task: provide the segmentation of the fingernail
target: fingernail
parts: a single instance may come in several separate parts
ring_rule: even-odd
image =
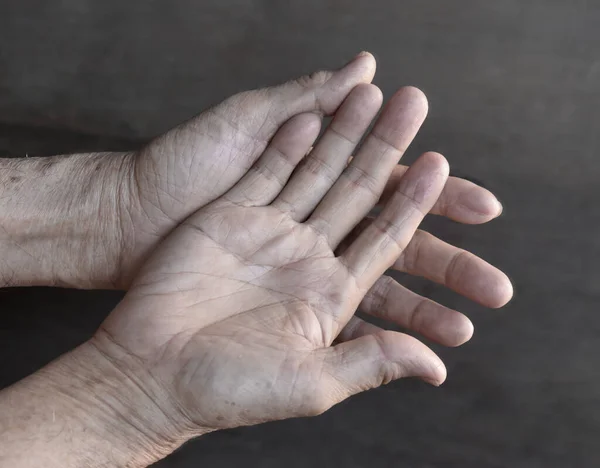
[[[423,378],[423,381],[427,383],[433,385],[431,386],[439,387],[441,384],[442,383],[436,380],[427,378]]]
[[[361,51],[360,53],[356,55],[353,59],[348,62],[348,64],[349,64],[365,56],[371,55],[366,51]]]
[[[500,216],[502,214],[503,210],[503,206],[499,200],[497,198],[496,201],[498,208],[498,216]]]
[[[503,209],[501,203],[489,192],[484,195],[481,192],[482,188],[478,188],[461,194],[459,201],[464,206],[470,210],[482,215],[492,215],[499,216]]]

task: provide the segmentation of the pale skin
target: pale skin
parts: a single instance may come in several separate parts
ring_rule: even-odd
[[[60,156],[52,158],[0,159],[0,286],[65,286],[79,288],[128,288],[135,273],[145,258],[170,231],[196,210],[215,200],[233,186],[255,162],[280,126],[295,114],[312,112],[317,115],[344,114],[344,126],[356,138],[382,102],[380,93],[364,88],[349,98],[350,91],[360,84],[369,83],[375,74],[375,61],[369,53],[362,53],[340,70],[320,72],[275,87],[238,94],[163,135],[137,152]],[[419,230],[404,256],[405,261],[395,263],[394,268],[438,282],[487,307],[501,307],[506,301],[507,279],[503,274],[478,258]],[[467,318],[412,293],[384,276],[367,295],[361,307],[367,312],[381,315],[404,326],[408,321],[424,335],[451,347],[464,343],[472,334],[472,326]],[[450,177],[431,212],[468,225],[489,222],[501,213],[502,207],[490,192],[465,180]],[[408,168],[398,164],[393,170],[382,198],[382,204]],[[321,145],[349,156],[348,142],[330,135]],[[310,159],[318,162],[319,154]]]
[[[284,418],[319,414],[351,395],[403,377],[417,377],[438,386],[446,377],[444,364],[429,348],[408,335],[379,328],[353,316],[357,308],[418,332],[445,345],[456,346],[471,338],[472,325],[464,315],[417,296],[382,274],[390,267],[436,280],[485,305],[499,308],[511,298],[512,289],[505,275],[482,260],[416,229],[426,212],[443,214],[467,223],[486,222],[502,210],[490,193],[461,179],[448,179],[448,162],[436,152],[423,155],[409,170],[396,165],[416,134],[427,113],[427,102],[421,91],[405,87],[392,98],[357,152],[355,147],[382,104],[381,92],[369,83],[374,72],[374,60],[367,53],[343,69],[279,87],[239,95],[164,136],[132,156],[117,159],[124,170],[108,169],[107,180],[120,173],[117,196],[108,197],[116,205],[119,249],[104,241],[104,264],[96,270],[94,257],[80,271],[63,271],[58,283],[102,284],[107,280],[130,291],[89,342],[0,394],[0,435],[12,443],[0,448],[0,460],[15,466],[148,466],[191,438],[215,430]],[[38,283],[51,276],[44,268],[51,261],[27,261],[29,283]],[[319,113],[334,114],[334,122],[315,145],[320,125]],[[379,201],[384,209],[375,219],[365,218]],[[11,257],[11,271],[18,271],[19,255]],[[131,197],[127,208],[121,208],[124,197]]]

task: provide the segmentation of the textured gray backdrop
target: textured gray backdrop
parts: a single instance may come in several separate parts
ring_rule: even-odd
[[[0,4],[0,154],[49,154],[79,150],[131,148],[236,91],[273,83],[324,67],[337,66],[364,48],[373,52],[380,62],[376,82],[388,96],[401,84],[419,85],[430,96],[431,116],[410,152],[409,161],[425,148],[445,153],[456,172],[474,178],[497,193],[506,208],[502,217],[485,227],[464,227],[439,219],[428,220],[428,228],[441,237],[473,251],[506,270],[515,283],[515,299],[502,311],[487,311],[439,287],[408,277],[407,285],[451,307],[468,312],[476,326],[476,338],[462,349],[439,350],[449,367],[449,380],[438,390],[417,382],[403,381],[352,399],[316,419],[296,420],[212,434],[191,443],[157,466],[164,467],[231,466],[266,467],[470,467],[557,468],[600,466],[600,351],[598,206],[600,87],[600,3],[582,0],[505,0],[494,2],[467,0],[319,0],[93,1],[89,0],[35,1],[3,0]],[[0,385],[8,385],[85,339],[121,296],[117,293],[41,289],[0,291]]]

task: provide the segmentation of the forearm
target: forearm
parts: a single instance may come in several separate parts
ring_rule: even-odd
[[[134,375],[129,375],[100,353],[95,346],[88,342],[50,364],[31,376],[0,392],[0,466],[16,468],[43,467],[47,468],[135,467],[147,466],[166,456],[187,440],[158,407],[157,401],[164,397],[147,389],[141,391]]]
[[[125,179],[131,171],[132,155],[124,153],[99,153],[38,158],[0,159],[0,286],[25,286],[36,285],[87,288],[114,288],[119,278],[124,233],[122,212],[129,196],[130,186]]]

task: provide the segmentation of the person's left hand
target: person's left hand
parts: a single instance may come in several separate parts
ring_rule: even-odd
[[[333,159],[340,171],[355,150],[360,138],[380,109],[382,97],[377,88],[366,86],[373,78],[376,64],[372,54],[363,53],[339,70],[319,72],[273,87],[239,93],[164,134],[133,154],[132,177],[125,177],[122,184],[132,197],[121,197],[122,243],[116,245],[119,261],[115,285],[127,290],[139,267],[160,241],[190,214],[220,197],[244,176],[282,125],[286,125],[289,143],[294,145],[293,134],[308,135],[307,140],[316,137],[317,116],[333,115],[335,120],[303,163],[304,168],[317,168]],[[501,307],[507,299],[502,286],[507,280],[500,272],[478,258],[420,231],[403,257],[393,268],[441,283],[488,307]],[[368,294],[362,307],[368,313],[383,315],[401,324],[408,323],[430,338],[449,346],[463,344],[471,336],[471,325],[462,316],[410,292],[388,277],[383,277]],[[451,176],[430,212],[467,224],[486,223],[502,213],[501,205],[489,191],[463,179]],[[388,193],[392,193],[406,170],[407,166],[395,165],[379,205],[384,205]],[[309,175],[304,175],[301,183],[310,185],[320,182]],[[294,115],[307,112],[316,113],[314,118],[293,119]],[[304,203],[296,216],[308,216]],[[402,144],[408,146],[411,138],[405,138]],[[317,184],[312,197],[321,189]]]
[[[137,151],[127,153],[76,155],[47,158],[27,158],[0,162],[0,194],[4,202],[0,216],[4,221],[0,230],[0,287],[31,285],[128,289],[139,268],[161,241],[192,213],[220,197],[244,176],[283,124],[287,129],[289,144],[293,144],[293,135],[314,132],[322,115],[334,115],[334,122],[302,164],[306,168],[315,168],[333,158],[340,170],[354,152],[360,137],[380,108],[382,97],[377,88],[366,86],[376,73],[373,55],[362,53],[340,70],[318,72],[278,86],[239,93],[161,136]],[[480,259],[419,231],[395,268],[439,282],[486,306],[499,307],[506,301],[505,276]],[[426,336],[446,345],[459,345],[471,336],[472,326],[465,317],[410,292],[388,277],[382,277],[367,295],[361,307],[370,314],[385,316],[401,325],[409,324]],[[431,213],[445,216],[462,223],[476,224],[488,222],[500,214],[501,206],[491,192],[466,180],[450,177]],[[379,205],[385,204],[386,193],[392,193],[406,170],[407,166],[395,165]],[[313,184],[320,182],[308,173],[302,183]],[[296,119],[295,115],[311,112],[312,118]],[[298,216],[308,215],[301,206]]]

